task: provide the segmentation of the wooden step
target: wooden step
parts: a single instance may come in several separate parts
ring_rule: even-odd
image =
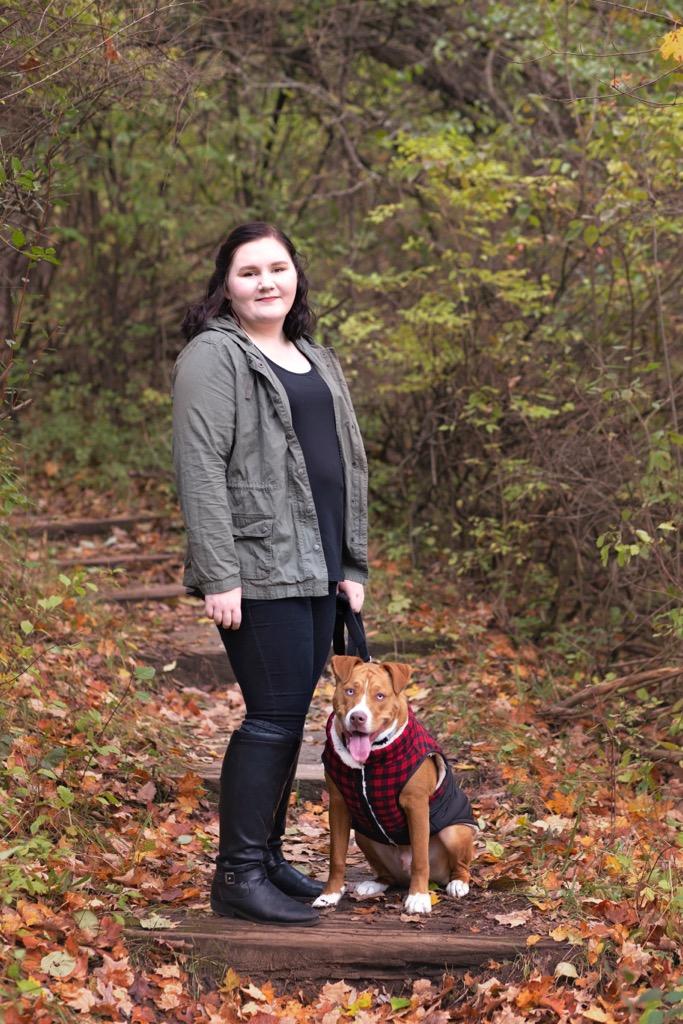
[[[57,538],[74,534],[82,536],[110,532],[113,528],[128,529],[142,523],[154,522],[164,517],[163,513],[147,512],[99,518],[63,519],[54,519],[46,517],[17,517],[10,520],[10,524],[13,528],[26,533],[30,536],[45,536],[49,539]]]
[[[454,969],[479,966],[491,960],[510,960],[520,955],[534,958],[540,955],[559,963],[567,954],[567,945],[543,939],[530,948],[526,943],[526,934],[497,935],[459,934],[431,915],[419,923],[399,921],[398,914],[363,917],[339,910],[325,913],[320,923],[311,927],[292,926],[282,927],[261,925],[207,914],[183,917],[176,927],[151,931],[129,926],[124,932],[130,939],[148,943],[152,941],[186,952],[191,951],[203,962],[212,962],[218,968],[232,967],[238,974],[298,983],[338,979],[365,979],[377,981],[403,981],[407,978],[437,976]]]
[[[164,678],[177,687],[189,686],[208,691],[219,689],[236,682],[233,670],[215,627],[208,627],[211,634],[215,635],[215,642],[207,641],[193,648],[189,648],[184,644],[178,644],[173,636],[163,637],[166,642],[162,650],[141,652],[141,658],[160,672],[166,664],[175,663],[174,668],[164,673]]]
[[[171,677],[176,684],[191,685],[208,690],[236,681],[215,626],[201,626],[192,633],[185,633],[181,636],[168,638],[173,646],[166,647],[162,656],[155,653],[142,657],[155,667],[173,661],[177,662]],[[387,660],[409,658],[408,650],[399,650],[388,640],[376,641],[370,639],[370,647],[373,657]],[[426,641],[410,637],[405,640],[412,654],[418,653],[416,649],[431,650],[436,648],[425,646]],[[114,592],[109,600],[116,601],[116,595],[124,591]]]
[[[319,800],[324,784],[324,769],[322,763],[319,759],[317,762],[309,763],[300,761],[297,766],[295,777],[294,790],[301,800]],[[201,778],[207,793],[217,795],[219,791],[219,786],[222,762],[216,761],[204,766],[194,763],[187,766]]]
[[[171,599],[188,596],[186,588],[180,584],[163,584],[157,585],[124,587],[114,591],[103,591],[99,593],[98,600],[102,602],[115,603],[120,603],[154,601],[165,601]]]
[[[160,553],[137,553],[113,554],[90,556],[73,556],[66,558],[59,558],[55,561],[59,567],[81,566],[86,567],[92,566],[109,568],[155,564],[173,561],[178,562],[179,558],[177,552],[162,552]]]

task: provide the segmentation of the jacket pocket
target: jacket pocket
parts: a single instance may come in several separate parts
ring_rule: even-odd
[[[232,531],[236,554],[240,565],[240,575],[246,580],[261,580],[268,576],[272,570],[273,560],[272,539],[273,517],[265,517],[259,514],[233,513],[232,520]]]

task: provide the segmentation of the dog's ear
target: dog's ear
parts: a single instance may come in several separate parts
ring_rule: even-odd
[[[334,655],[331,659],[330,663],[335,676],[339,680],[343,682],[347,680],[356,666],[363,663],[361,657],[344,655]]]
[[[396,694],[399,694],[409,682],[412,670],[409,665],[401,663],[383,662],[380,666],[389,673],[391,680],[393,689]]]

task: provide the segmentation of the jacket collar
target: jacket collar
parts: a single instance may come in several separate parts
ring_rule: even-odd
[[[218,330],[228,335],[246,354],[261,357],[263,353],[254,343],[233,317],[228,316],[209,319],[204,327],[209,330]],[[308,357],[311,353],[315,354],[323,352],[327,353],[332,351],[319,346],[306,336],[302,335],[293,343]]]
[[[265,360],[261,351],[232,317],[215,317],[207,321],[205,328],[211,330],[217,330],[226,334],[245,354],[251,369],[264,374],[279,391],[281,386]],[[330,363],[336,368],[337,364],[337,357],[333,349],[321,347],[306,336],[302,335],[294,343],[299,349],[315,367],[329,386],[334,375]]]

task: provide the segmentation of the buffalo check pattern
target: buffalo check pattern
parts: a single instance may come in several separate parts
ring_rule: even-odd
[[[324,767],[340,791],[350,812],[353,829],[379,842],[400,845],[410,843],[407,820],[398,800],[403,787],[427,757],[437,755],[443,759],[446,769],[444,778],[430,799],[430,833],[434,834],[448,825],[459,823],[476,825],[468,798],[456,784],[451,770],[440,746],[421,724],[410,709],[407,725],[398,737],[386,745],[373,750],[364,765],[354,768],[344,763],[334,748],[332,740],[334,713],[330,715],[326,727],[327,738],[322,757]]]

